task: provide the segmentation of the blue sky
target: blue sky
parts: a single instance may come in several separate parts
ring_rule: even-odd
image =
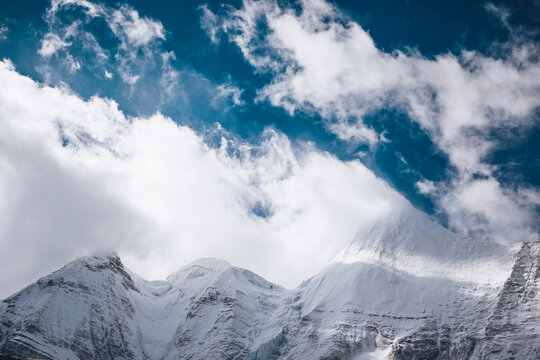
[[[539,142],[540,133],[539,5],[533,1],[409,1],[248,1],[240,2],[160,1],[100,2],[73,0],[13,2],[0,0],[0,58],[4,59],[6,76],[18,75],[7,93],[25,89],[23,76],[28,76],[42,93],[20,91],[19,104],[10,98],[3,99],[4,117],[15,124],[29,120],[13,110],[45,103],[47,89],[74,106],[72,111],[46,105],[54,133],[33,134],[32,148],[22,148],[26,130],[13,125],[9,139],[23,139],[5,144],[4,168],[12,170],[0,184],[8,194],[8,184],[17,184],[20,194],[6,203],[21,211],[22,219],[6,220],[3,247],[20,237],[19,252],[38,247],[30,238],[44,232],[40,247],[55,243],[56,255],[20,276],[25,279],[81,253],[111,247],[120,250],[138,271],[156,277],[197,256],[217,256],[245,264],[278,282],[285,278],[279,271],[296,256],[298,249],[311,245],[319,257],[315,262],[299,261],[292,282],[304,278],[328,261],[359,228],[386,214],[382,209],[412,205],[432,215],[439,222],[464,236],[487,237],[502,243],[538,239],[540,204]],[[36,145],[51,135],[47,171],[19,164],[32,161]],[[162,121],[179,125],[181,140],[159,138]],[[199,220],[190,222],[190,231],[180,229],[173,220],[191,209]],[[105,224],[98,235],[81,234],[75,225],[80,222]],[[71,192],[42,197],[65,178],[74,184]],[[261,248],[284,259],[276,265],[260,257],[245,261]],[[306,189],[305,199],[281,199],[291,186]],[[94,109],[82,123],[74,120],[77,106]],[[159,270],[151,271],[148,264],[178,251]],[[148,136],[131,134],[140,123],[154,124]],[[245,240],[205,240],[200,248],[193,245],[201,237],[214,238],[218,234]],[[115,206],[119,207],[111,224],[97,220]],[[223,218],[237,212],[230,222],[246,228],[246,233],[230,229]],[[324,229],[301,230],[306,224],[327,223]],[[192,148],[177,148],[177,143],[184,140],[198,143]],[[216,234],[203,229],[217,220]],[[91,185],[73,176],[99,179]],[[137,191],[149,191],[148,199],[139,200]],[[20,234],[20,226],[28,226],[36,231]],[[59,212],[50,219],[41,215],[43,211]],[[200,190],[177,190],[202,183]],[[224,183],[228,184],[221,193],[209,196]],[[39,181],[52,168],[61,170]],[[95,236],[123,239],[96,241]],[[31,203],[41,211],[25,211]],[[190,171],[194,181],[183,182]],[[39,230],[45,221],[50,232]],[[88,196],[88,185],[97,195]]]

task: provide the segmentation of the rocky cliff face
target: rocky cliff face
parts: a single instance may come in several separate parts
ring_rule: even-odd
[[[540,242],[522,244],[519,251],[516,255],[514,264],[510,275],[497,297],[497,302],[491,312],[478,345],[475,349],[475,356],[479,358],[508,359],[540,359]]]
[[[478,302],[475,308],[478,312],[476,318],[481,320],[476,325],[463,331],[464,326],[468,325],[475,314],[470,314],[466,317],[457,316],[454,322],[439,326],[434,323],[412,334],[397,340],[392,348],[390,359],[540,359],[540,298],[538,291],[540,284],[539,266],[540,254],[540,242],[521,244],[509,277],[494,298],[495,302]]]
[[[361,234],[325,269],[295,290],[288,290],[267,281],[253,273],[214,259],[203,259],[186,266],[162,281],[145,281],[125,268],[116,254],[80,258],[0,303],[0,354],[49,359],[400,359],[540,359],[540,242],[506,246],[460,238],[432,222],[423,214],[414,212],[405,216],[400,215]]]

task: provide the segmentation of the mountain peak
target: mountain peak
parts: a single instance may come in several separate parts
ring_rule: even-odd
[[[233,267],[230,263],[226,261],[221,259],[213,258],[207,257],[209,258],[201,258],[194,261],[183,267],[184,268],[188,268],[194,266],[199,266],[204,267],[215,270],[216,271],[223,271]]]
[[[450,237],[447,231],[412,215],[393,218],[394,223],[367,231],[350,245],[364,251],[373,244],[373,252],[353,253],[354,263],[334,263],[296,290],[287,290],[268,282],[250,271],[235,267],[223,260],[208,258],[199,259],[183,267],[164,281],[144,281],[125,269],[116,253],[103,253],[80,258],[0,303],[0,352],[35,358],[71,359],[76,358],[101,358],[160,359],[188,356],[194,359],[249,358],[269,359],[368,358],[378,353],[390,359],[403,359],[402,353],[417,354],[423,358],[450,358],[450,354],[468,352],[475,347],[502,354],[500,359],[506,359],[511,352],[519,351],[519,358],[533,358],[536,345],[528,337],[538,320],[535,306],[538,302],[538,246],[525,244],[515,260],[487,256],[482,246],[474,246],[483,250],[477,262],[466,261],[449,265],[437,258],[430,260],[429,254],[407,253],[410,240],[422,235],[440,246],[438,235],[425,232],[433,227]],[[459,254],[470,254],[466,241],[451,249],[447,258],[465,259]],[[497,279],[477,281],[477,274],[497,274],[502,275]],[[393,246],[399,252],[392,262],[387,250]],[[508,316],[517,320],[507,327]]]
[[[74,269],[76,273],[81,266],[93,272],[98,272],[107,270],[119,275],[123,280],[123,284],[128,288],[135,289],[135,286],[131,277],[118,255],[115,251],[108,251],[104,252],[98,252],[92,255],[80,257],[70,263],[58,271],[67,271],[70,269]]]
[[[96,252],[91,255],[85,256],[80,257],[75,260],[75,262],[79,261],[84,263],[93,264],[107,263],[107,262],[120,260],[120,258],[118,254],[114,251],[103,251],[99,252]]]
[[[107,269],[107,268],[115,270],[124,269],[124,266],[118,254],[114,251],[109,251],[105,252],[98,252],[91,255],[79,257],[67,265],[84,266],[94,271],[99,270]]]
[[[516,251],[516,246],[504,246],[483,238],[479,239],[461,236],[443,227],[424,213],[411,207],[409,210],[395,213],[387,218],[373,225],[358,232],[351,243],[332,260],[333,264],[340,263],[347,264],[358,263],[382,265],[415,276],[428,276],[451,279],[457,281],[465,281],[483,284],[498,284],[508,276],[508,268]],[[491,265],[496,263],[501,265],[493,269]]]
[[[192,262],[189,264],[182,267],[167,277],[168,280],[174,283],[179,283],[188,280],[199,278],[205,278],[209,276],[214,277],[218,276],[227,270],[233,268],[231,264],[224,260],[213,258],[202,258]]]
[[[356,261],[361,261],[368,257],[374,259],[387,257],[396,258],[403,254],[412,254],[437,258],[446,257],[448,253],[448,247],[465,240],[461,237],[440,225],[424,213],[411,207],[409,209],[392,213],[385,218],[368,227],[362,229],[357,233],[348,247],[333,260],[340,262],[353,262],[357,256]]]

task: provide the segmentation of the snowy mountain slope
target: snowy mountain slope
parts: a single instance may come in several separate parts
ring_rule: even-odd
[[[275,309],[286,292],[282,287],[268,282],[250,271],[233,267],[222,261],[211,259],[203,259],[191,264],[170,276],[168,280],[175,289],[180,289],[184,294],[181,302],[183,306],[176,306],[171,314],[179,320],[170,345],[171,352],[163,358],[177,358],[179,354],[191,354],[184,358],[197,359],[230,359],[247,357],[254,342],[262,328],[262,324]]]
[[[233,358],[243,354],[247,355],[261,324],[277,306],[286,290],[263,279],[250,271],[233,267],[221,260],[201,259],[179,270],[164,281],[147,281],[126,270],[115,253],[100,256],[80,258],[2,302],[5,308],[0,315],[0,353],[51,359],[118,359]]]
[[[94,359],[129,358],[142,358],[142,349],[139,342],[139,331],[135,318],[135,309],[131,300],[127,295],[129,291],[134,291],[134,283],[125,271],[119,258],[115,256],[104,256],[78,259],[5,300],[6,307],[0,316],[0,343],[2,353],[21,356],[41,358],[64,359],[90,358]]]
[[[502,293],[503,286],[512,273],[512,266],[519,257],[519,245],[507,246],[461,238],[431,221],[424,213],[413,210],[405,214],[397,214],[366,232],[358,234],[348,248],[338,255],[326,269],[302,285],[299,290],[305,336],[303,342],[291,347],[292,359],[303,353],[302,348],[311,342],[309,358],[346,358],[375,348],[386,349],[392,359],[424,358],[428,359],[451,358],[461,359],[482,358],[480,354],[473,355],[474,343],[483,337],[482,332],[489,321]],[[524,334],[529,330],[519,326],[515,330],[515,339]],[[538,346],[534,345],[527,345],[531,350]],[[538,269],[538,261],[531,266]]]
[[[494,297],[485,297],[487,301],[477,303],[467,311],[462,312],[456,311],[453,321],[439,327],[433,326],[422,329],[408,337],[400,338],[393,347],[393,359],[410,359],[412,354],[428,353],[437,354],[439,358],[456,359],[540,359],[540,296],[538,292],[540,281],[539,273],[540,247],[540,242],[521,244],[515,256],[510,275]],[[438,343],[429,344],[429,339],[436,339]],[[467,323],[475,325],[471,328],[466,327]]]
[[[288,290],[269,282],[249,271],[234,267],[222,260],[202,259],[183,267],[163,281],[147,281],[125,269],[116,253],[80,258],[0,303],[0,353],[51,359],[387,359],[535,359],[539,357],[540,301],[540,242],[507,246],[459,237],[431,221],[425,214],[411,209],[407,214],[396,213],[367,231],[358,234],[348,247],[325,269],[294,290]]]

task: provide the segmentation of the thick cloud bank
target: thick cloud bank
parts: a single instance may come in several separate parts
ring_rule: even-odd
[[[117,249],[132,269],[149,278],[163,277],[185,263],[200,257],[212,256],[226,259],[238,266],[244,266],[287,286],[294,286],[327,264],[350,240],[356,231],[396,209],[408,206],[406,201],[358,161],[343,162],[328,154],[315,149],[308,143],[291,144],[284,135],[268,129],[259,145],[238,144],[223,132],[221,148],[209,148],[198,134],[159,114],[146,118],[125,117],[113,100],[97,97],[85,101],[66,88],[48,87],[18,73],[8,60],[0,63],[0,183],[0,252],[4,254],[0,271],[12,275],[1,280],[2,297],[76,256],[100,250]]]

